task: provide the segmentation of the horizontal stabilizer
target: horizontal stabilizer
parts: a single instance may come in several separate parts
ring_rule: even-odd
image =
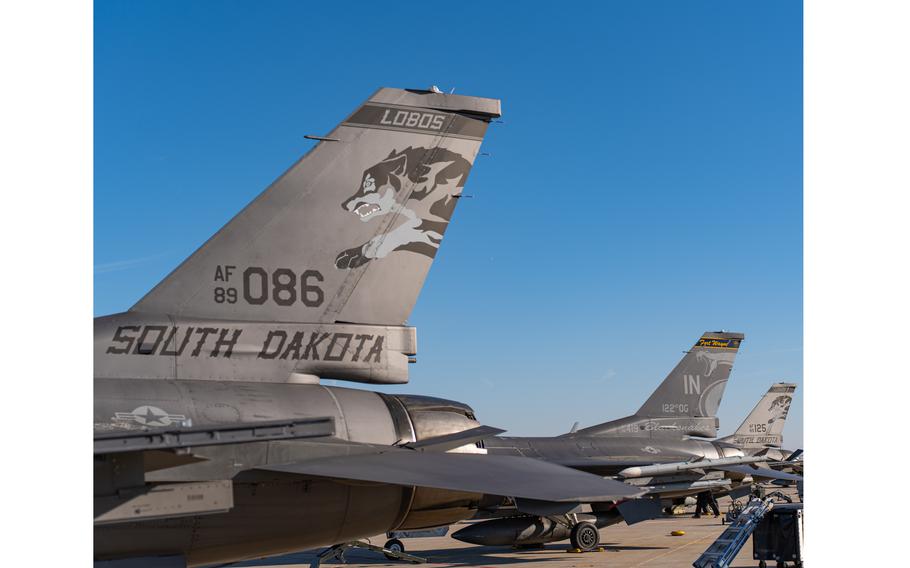
[[[618,504],[617,507],[625,522],[629,525],[644,521],[661,517],[662,513],[662,507],[660,499],[649,498],[624,501]]]
[[[408,444],[403,447],[424,451],[428,451],[444,452],[489,438],[505,432],[505,430],[489,426],[479,426],[468,430],[430,438]]]
[[[803,476],[775,470],[767,468],[757,468],[746,465],[740,465],[738,466],[728,466],[715,468],[720,470],[756,477],[769,479],[791,481],[803,481]]]
[[[412,486],[417,486],[557,502],[596,502],[620,500],[644,494],[644,490],[619,482],[535,459],[513,456],[420,452],[402,449],[375,454],[363,454],[260,467],[261,470]]]

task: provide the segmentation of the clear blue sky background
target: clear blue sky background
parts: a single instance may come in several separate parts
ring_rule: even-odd
[[[475,199],[462,200],[410,322],[419,328],[419,356],[409,385],[383,390],[441,396],[471,403],[483,422],[525,435],[562,434],[576,420],[587,426],[634,412],[702,331],[723,328],[747,333],[720,411],[722,432],[732,431],[772,381],[802,382],[802,6],[796,1],[663,1],[508,3],[151,2],[95,0],[95,314],[124,311],[310,147],[303,134],[327,132],[378,86],[455,89],[457,93],[502,98],[505,124],[492,127],[466,189]],[[786,446],[802,445],[802,392],[798,390],[785,432]]]

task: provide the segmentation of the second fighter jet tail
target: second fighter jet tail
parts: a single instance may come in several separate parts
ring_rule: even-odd
[[[781,448],[783,441],[782,434],[794,392],[797,385],[790,383],[775,383],[765,394],[733,435],[721,439],[721,441],[729,442],[746,449],[758,449],[770,447]]]
[[[586,428],[569,435],[586,436],[596,435],[639,436],[649,437],[690,435],[711,438],[717,436],[718,423],[716,414],[739,347],[744,338],[743,333],[721,332],[706,332],[686,354],[636,413],[627,417]]]

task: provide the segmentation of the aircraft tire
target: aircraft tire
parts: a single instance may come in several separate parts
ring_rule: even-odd
[[[382,548],[396,552],[405,552],[405,547],[402,541],[398,539],[389,539]],[[399,558],[389,554],[384,554],[388,559],[393,560],[399,560]]]
[[[597,527],[593,524],[589,522],[580,522],[572,528],[570,535],[570,540],[572,547],[584,551],[589,551],[595,549],[599,543],[599,533]]]

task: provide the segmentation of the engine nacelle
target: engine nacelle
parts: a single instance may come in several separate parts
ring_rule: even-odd
[[[407,442],[421,441],[474,428],[480,425],[470,407],[460,402],[432,397],[413,395],[381,395],[388,406],[402,441]],[[401,420],[403,410],[407,420]],[[481,449],[475,444],[471,445],[476,448]]]
[[[406,395],[381,395],[387,404],[399,438],[403,442],[415,442],[472,429],[480,425],[470,407],[460,402],[424,396]],[[480,494],[417,487],[410,490],[410,500],[400,524],[394,530],[411,530],[446,525],[470,517],[482,498]],[[486,453],[477,444],[470,444],[449,451]]]
[[[387,404],[399,438],[403,442],[416,442],[463,431],[480,426],[470,406],[459,402],[426,396],[404,395],[380,395]],[[417,487],[409,490],[402,508],[404,514],[395,530],[412,530],[447,525],[470,517],[482,498],[482,494]],[[486,453],[477,444],[470,444],[449,451]]]

